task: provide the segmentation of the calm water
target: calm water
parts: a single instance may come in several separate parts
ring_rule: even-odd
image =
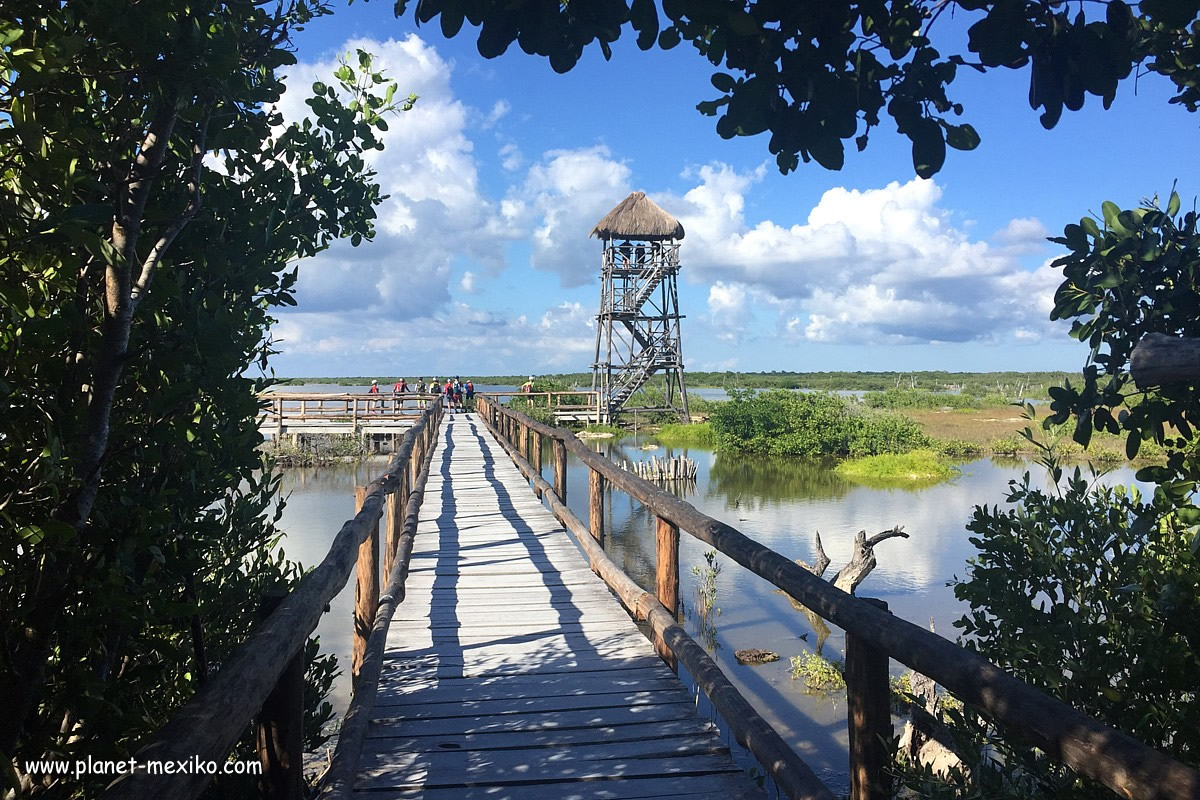
[[[886,540],[876,548],[878,566],[858,589],[858,595],[884,599],[894,614],[925,627],[932,617],[940,634],[954,638],[952,622],[964,613],[947,582],[965,575],[966,560],[975,553],[964,527],[975,504],[1003,504],[1008,482],[1028,470],[1043,483],[1042,469],[1017,462],[974,461],[961,465],[962,475],[936,486],[915,490],[867,488],[844,481],[822,463],[720,454],[708,450],[660,448],[646,451],[632,439],[594,442],[592,446],[621,462],[682,453],[697,461],[698,481],[681,495],[706,514],[730,524],[787,557],[815,561],[815,533],[819,531],[832,563],[825,577],[830,577],[848,561],[856,531],[872,534],[902,524],[911,538]],[[804,683],[788,676],[788,657],[819,648],[828,658],[843,658],[843,633],[809,617],[767,583],[723,557],[717,583],[719,612],[705,631],[691,613],[699,580],[690,569],[704,564],[704,544],[684,534],[681,543],[681,592],[692,634],[706,645],[739,689],[835,790],[846,787],[846,713],[844,697],[806,693]],[[288,535],[283,545],[289,556],[311,566],[323,558],[334,535],[354,511],[353,486],[368,483],[385,464],[382,460],[364,465],[289,469],[284,472],[284,490],[291,494],[282,522]],[[654,590],[654,517],[619,491],[606,497],[608,553],[644,588]],[[352,578],[317,628],[324,649],[348,665],[354,588]],[[587,518],[587,470],[571,457],[568,466],[568,504],[580,518]],[[737,665],[732,652],[751,647],[776,650],[781,661],[759,666]],[[348,679],[336,685],[333,700],[339,714],[349,702]],[[1134,483],[1132,470],[1120,469],[1103,479],[1109,483]]]

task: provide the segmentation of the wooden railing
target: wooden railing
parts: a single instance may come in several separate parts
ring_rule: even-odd
[[[409,393],[394,395],[387,391],[379,394],[355,393],[331,393],[269,392],[259,395],[262,411],[259,420],[259,428],[274,428],[279,435],[288,423],[342,423],[355,428],[364,423],[379,421],[416,420],[438,395]]]
[[[753,754],[790,798],[831,798],[831,793],[769,725],[754,712],[698,643],[677,623],[678,581],[678,534],[681,529],[783,590],[788,596],[846,632],[846,675],[850,736],[851,800],[874,800],[891,796],[885,765],[892,732],[887,700],[889,657],[933,679],[949,692],[984,713],[1006,733],[1040,749],[1081,776],[1103,784],[1122,797],[1180,800],[1200,798],[1200,773],[1028,685],[977,654],[916,625],[890,615],[875,603],[843,592],[783,556],[622,468],[589,448],[568,431],[546,425],[484,398],[479,405],[480,414],[558,519],[575,534],[597,572],[638,618],[649,623],[659,651],[682,661],[730,727],[737,740]],[[635,498],[657,516],[657,595],[642,591],[604,552],[603,506],[606,481]],[[566,453],[569,449],[589,470],[589,522],[580,521],[566,506]],[[552,445],[553,485],[540,475],[544,439]]]
[[[573,391],[526,392],[517,391],[509,392],[479,392],[476,396],[501,404],[507,399],[507,405],[518,410],[523,404],[526,408],[535,407],[545,408],[558,412],[575,412],[582,415],[587,421],[600,423],[603,419],[599,392],[579,390]],[[580,398],[586,399],[584,403],[572,402]]]
[[[331,599],[340,591],[357,565],[352,676],[362,691],[378,679],[378,641],[403,590],[403,580],[443,407],[440,399],[433,399],[407,431],[383,474],[357,493],[357,513],[341,527],[323,561],[300,581],[191,700],[133,756],[138,763],[223,762],[255,715],[264,797],[302,798],[303,648]],[[145,797],[190,800],[201,795],[212,776],[175,770],[153,774],[142,771],[120,777],[104,793],[105,800],[140,800]],[[386,515],[387,535],[383,551],[388,588],[381,599],[378,586],[379,520]]]

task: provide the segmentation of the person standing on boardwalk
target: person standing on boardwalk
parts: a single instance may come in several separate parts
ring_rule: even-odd
[[[464,385],[457,376],[454,381],[455,403],[459,411],[465,410],[463,402],[464,389],[465,389]]]
[[[445,398],[451,412],[454,410],[454,399],[453,384],[452,380],[448,378],[443,388]]]
[[[475,391],[473,383],[469,378],[465,385],[466,393],[465,393],[467,408],[468,412],[474,409],[474,401]]]
[[[410,392],[405,378],[400,378],[393,385],[392,393],[394,410],[398,412],[401,410],[403,403],[402,395]]]
[[[367,394],[375,395],[375,399],[369,402],[369,407],[374,407],[379,413],[383,413],[383,401],[380,396],[379,398],[380,392],[377,380],[372,380]]]

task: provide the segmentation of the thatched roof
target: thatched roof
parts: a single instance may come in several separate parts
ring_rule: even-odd
[[[684,238],[684,229],[678,221],[648,198],[644,192],[637,191],[631,194],[607,214],[593,229],[589,235],[604,239],[629,239],[650,241]]]

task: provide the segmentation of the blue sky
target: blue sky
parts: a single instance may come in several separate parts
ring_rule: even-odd
[[[945,168],[931,182],[914,178],[908,144],[885,117],[864,153],[848,152],[844,170],[830,173],[812,162],[786,177],[777,172],[764,136],[723,141],[694,105],[718,95],[708,81],[714,69],[688,46],[642,53],[626,35],[609,63],[593,48],[567,76],[514,47],[498,60],[478,56],[472,28],[447,41],[438,28],[393,18],[390,3],[358,3],[315,21],[301,36],[282,111],[297,117],[312,80],[327,80],[338,54],[357,47],[371,51],[403,91],[421,95],[415,109],[393,121],[375,165],[389,201],[380,210],[379,237],[355,249],[343,242],[301,265],[297,308],[278,315],[276,374],[294,376],[540,373],[589,370],[599,290],[600,244],[586,236],[594,223],[632,190],[642,190],[685,224],[680,285],[685,363],[693,370],[949,370],[1079,369],[1087,353],[1046,317],[1059,276],[1047,265],[1059,252],[1044,239],[1111,199],[1125,208],[1156,192],[1165,197],[1177,178],[1187,206],[1199,191],[1194,133],[1200,119],[1166,102],[1170,87],[1153,75],[1126,82],[1109,112],[1095,98],[1045,132],[1027,103],[1028,73],[961,71],[950,90],[984,140],[973,153],[950,151]],[[963,19],[938,27],[948,53],[962,37]]]

